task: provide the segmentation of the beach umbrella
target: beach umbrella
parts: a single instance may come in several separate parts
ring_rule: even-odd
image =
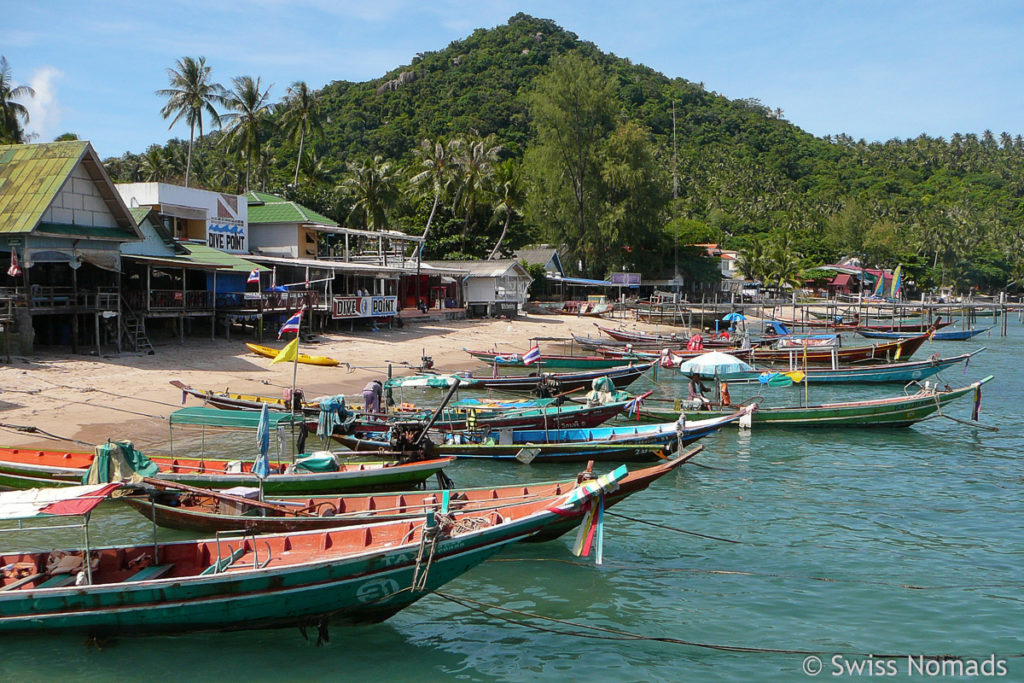
[[[730,322],[744,321],[746,316],[736,312],[731,312],[724,316],[723,316],[722,320]]]
[[[689,359],[680,365],[680,372],[686,375],[706,378],[723,379],[728,379],[731,374],[749,372],[753,370],[752,366],[732,355],[716,351],[703,354],[694,358]]]
[[[259,449],[259,453],[252,467],[252,472],[261,479],[265,478],[269,473],[269,462],[268,458],[269,448],[270,421],[268,405],[265,401],[262,406],[260,417],[256,433],[257,443]]]

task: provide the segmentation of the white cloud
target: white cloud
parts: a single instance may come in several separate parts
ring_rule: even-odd
[[[60,123],[62,108],[57,96],[57,83],[63,76],[63,72],[55,67],[47,66],[36,70],[27,84],[35,91],[35,96],[20,100],[29,112],[30,119],[25,132],[39,136],[34,140],[43,142],[48,141],[57,134],[56,127]]]

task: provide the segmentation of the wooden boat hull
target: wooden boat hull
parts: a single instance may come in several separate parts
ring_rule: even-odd
[[[464,377],[460,375],[460,390],[473,389],[536,392],[544,383],[555,393],[590,387],[594,378],[607,377],[619,389],[626,388],[654,366],[652,362],[633,365],[619,365],[611,368],[571,373],[547,373],[531,375],[494,377],[474,376]],[[401,387],[397,381],[392,388],[398,389],[419,387]],[[438,382],[438,386],[448,386],[447,382]]]
[[[302,502],[317,501],[314,505],[331,504],[339,513],[329,517],[271,516],[239,515],[195,510],[153,503],[145,496],[131,496],[120,499],[149,519],[154,517],[158,526],[202,533],[247,529],[260,533],[280,533],[347,526],[376,522],[421,519],[428,511],[437,509],[444,491],[417,490],[388,495],[346,496],[342,498],[302,499]],[[551,497],[563,495],[574,487],[575,480],[558,482],[543,482],[503,488],[454,489],[448,492],[453,496],[461,492],[469,498],[468,502],[458,503],[460,511],[499,509],[504,501],[534,497]],[[653,466],[633,471],[620,481],[618,489],[606,495],[605,506],[610,506],[637,492],[644,490],[656,480],[677,469],[701,450],[697,447],[678,457]],[[562,524],[554,523],[523,541],[540,542],[554,539],[578,525],[580,518],[571,518]]]
[[[421,483],[451,463],[450,457],[424,461],[388,465],[378,462],[347,464],[338,472],[289,474],[270,474],[264,480],[264,492],[277,495],[329,493],[365,490],[385,490],[408,487]],[[55,485],[79,483],[92,461],[93,453],[39,451],[0,448],[0,485],[18,488],[32,488],[39,485],[39,480],[50,481]],[[155,477],[189,485],[214,489],[257,485],[258,478],[249,471],[234,473],[226,471],[229,461],[220,459],[196,459],[151,457],[162,469]],[[248,462],[243,464],[246,470],[252,465]]]
[[[839,427],[884,428],[907,427],[930,417],[947,404],[973,391],[978,387],[992,380],[992,375],[958,389],[884,399],[804,406],[760,408],[752,414],[753,427]],[[732,411],[714,411],[686,411],[687,419],[694,419],[731,413]],[[666,413],[662,411],[649,411],[650,419],[663,419]]]
[[[171,566],[165,577],[132,581],[128,562],[139,555],[155,552],[152,544],[129,548],[97,549],[99,565],[94,573],[95,585],[46,588],[32,587],[0,592],[0,633],[83,633],[93,636],[103,635],[249,629],[312,624],[329,620],[347,623],[380,622],[484,560],[508,544],[527,538],[547,527],[583,515],[587,507],[564,497],[537,501],[500,516],[493,511],[480,518],[486,526],[440,536],[430,549],[429,568],[418,563],[421,522],[399,522],[237,539],[166,543],[159,546],[159,564]],[[32,560],[41,566],[47,554],[13,552],[0,555],[4,563]],[[233,553],[235,560],[220,572],[202,574],[198,571]],[[416,576],[420,584],[410,590]]]
[[[597,356],[579,356],[541,355],[540,361],[536,364],[545,369],[574,369],[587,370],[608,369],[622,366],[625,361],[621,358],[608,358]],[[523,362],[522,354],[504,353],[493,351],[475,351],[465,350],[473,357],[489,365],[497,365],[501,367],[529,367]],[[641,363],[647,363],[646,359],[631,359]]]
[[[300,363],[322,366],[336,366],[340,364],[338,360],[325,356],[315,356],[299,353],[296,360]],[[258,355],[271,358],[275,358],[280,350],[264,346],[251,343],[245,343],[247,348]]]
[[[804,348],[778,349],[755,348],[750,353],[754,363],[766,363],[789,362],[813,364],[832,364],[834,356],[839,364],[862,362],[890,362],[901,359],[909,360],[913,355],[928,339],[928,334],[922,334],[917,336],[866,346],[830,348],[809,347],[804,354]]]
[[[511,433],[509,443],[443,443],[436,446],[437,453],[463,459],[491,459],[513,461],[524,448],[534,452],[532,462],[581,462],[592,461],[635,462],[656,461],[675,450],[680,440],[673,417],[669,417],[672,421],[664,424],[608,427],[593,429],[516,430]],[[717,431],[726,424],[739,420],[738,412],[689,422],[681,439],[683,444],[689,444]],[[382,441],[345,437],[341,442],[353,451],[376,451],[384,445]]]
[[[938,331],[931,335],[930,339],[934,341],[965,341],[990,330],[992,328],[974,328],[976,329]],[[908,336],[899,332],[895,332],[868,330],[861,328],[857,328],[857,334],[865,338],[878,339],[898,339],[905,338]]]
[[[476,418],[477,428],[484,429],[528,428],[542,428],[561,429],[595,427],[620,414],[628,402],[619,402],[590,406],[573,404],[547,407],[518,411],[496,411],[480,414]],[[466,413],[446,410],[433,426],[435,430],[444,432],[465,431],[468,427]],[[362,435],[382,432],[389,426],[382,422],[361,421],[354,424],[352,433]]]
[[[912,361],[883,364],[867,364],[860,366],[841,367],[836,369],[815,367],[808,367],[804,372],[807,382],[814,384],[841,383],[902,383],[929,378],[945,369],[964,362],[984,349],[984,347],[973,352],[945,358],[931,358],[919,361]],[[730,373],[719,378],[732,382],[758,382],[762,373],[783,372],[778,369],[763,368],[748,372]]]

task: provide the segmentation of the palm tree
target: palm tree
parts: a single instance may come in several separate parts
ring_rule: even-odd
[[[350,175],[342,182],[342,188],[349,193],[353,200],[353,206],[349,216],[361,214],[367,229],[378,230],[385,228],[387,211],[394,206],[398,197],[397,179],[389,162],[385,162],[379,154],[369,163],[348,162],[347,167]]]
[[[30,97],[35,97],[35,92],[31,87],[24,85],[13,87],[10,67],[5,57],[0,55],[0,143],[13,144],[22,144],[25,140],[22,125],[27,125],[29,121],[29,112],[23,105],[13,100],[17,98]]]
[[[195,128],[199,128],[199,137],[203,136],[203,112],[207,113],[215,124],[219,125],[221,121],[220,116],[214,107],[215,104],[225,105],[224,90],[220,84],[210,82],[209,75],[211,68],[205,65],[205,58],[182,57],[177,63],[177,68],[171,68],[167,70],[171,88],[155,91],[158,96],[168,97],[167,104],[160,110],[164,119],[174,116],[169,127],[170,129],[183,117],[190,128],[190,134],[185,177],[185,187],[189,185]]]
[[[274,108],[274,104],[269,101],[269,95],[272,84],[263,91],[260,77],[254,79],[249,76],[233,78],[234,88],[227,94],[225,104],[230,111],[220,117],[227,124],[224,142],[229,146],[242,152],[246,159],[246,177],[245,190],[249,191],[253,162],[260,155],[261,143],[261,131]]]
[[[415,153],[419,160],[422,170],[411,178],[412,185],[430,189],[434,195],[433,203],[416,256],[421,257],[434,218],[442,195],[446,193],[452,181],[454,164],[451,151],[455,145],[453,140],[446,144],[440,140],[432,141],[424,138]]]
[[[750,280],[766,283],[769,263],[767,250],[763,241],[759,239],[754,239],[747,248],[740,249],[737,261],[737,267],[744,277]]]
[[[282,118],[282,126],[285,132],[293,142],[297,140],[299,146],[297,155],[293,184],[297,187],[300,167],[303,162],[303,148],[305,136],[314,132],[323,133],[318,100],[314,93],[311,93],[305,81],[296,81],[287,89],[287,109]]]
[[[153,144],[149,147],[141,157],[140,170],[145,181],[159,182],[165,180],[170,174],[170,166],[167,158],[162,148],[158,145]]]
[[[784,286],[788,285],[795,289],[801,287],[799,255],[792,250],[792,241],[789,235],[779,237],[770,244],[767,254],[769,263],[767,275],[772,282],[776,284],[780,292]]]
[[[459,187],[453,206],[453,211],[460,209],[464,212],[463,237],[467,235],[479,200],[488,181],[493,173],[493,165],[502,147],[493,144],[493,135],[486,138],[474,140],[463,146],[455,159],[459,172],[458,177]]]
[[[326,182],[328,178],[328,172],[323,159],[318,157],[310,150],[306,150],[300,160],[300,166],[302,174],[306,180],[316,185],[322,184]]]
[[[503,229],[496,244],[488,256],[488,260],[495,259],[499,252],[501,245],[507,234],[508,229],[514,216],[521,214],[521,210],[525,201],[525,189],[522,182],[520,168],[510,159],[499,164],[495,167],[493,192],[496,200],[494,207],[494,217],[504,214],[505,219]]]

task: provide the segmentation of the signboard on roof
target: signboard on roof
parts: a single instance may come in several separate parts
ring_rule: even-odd
[[[239,196],[219,193],[216,197],[216,209],[209,214],[207,224],[207,245],[213,248],[230,253],[248,253],[248,235],[246,217],[241,215],[239,208]]]

